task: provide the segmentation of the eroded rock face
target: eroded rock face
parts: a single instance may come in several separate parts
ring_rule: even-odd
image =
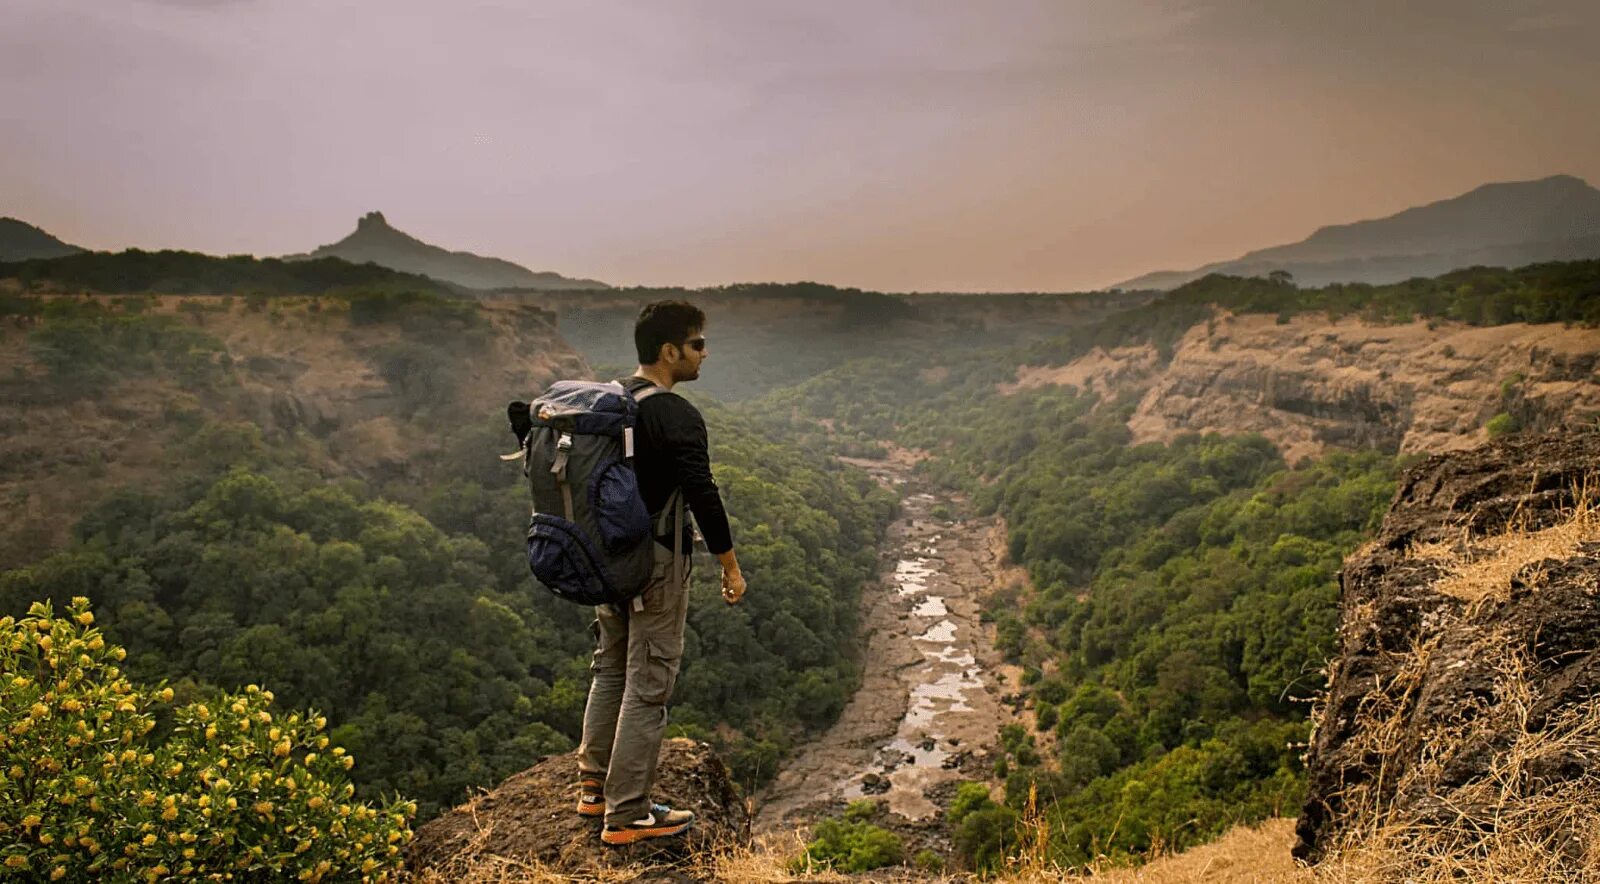
[[[476,865],[484,869],[497,858],[537,864],[556,874],[578,876],[625,872],[653,880],[678,878],[678,873],[704,867],[705,854],[750,845],[750,814],[723,764],[708,744],[680,738],[663,742],[653,799],[697,813],[693,826],[681,836],[655,839],[624,847],[609,847],[600,842],[601,819],[580,816],[575,812],[577,763],[574,755],[548,756],[490,791],[421,826],[406,854],[407,869],[413,873],[436,872],[443,880],[458,880]]]
[[[1297,827],[1296,856],[1316,860],[1379,815],[1420,826],[1443,826],[1455,831],[1492,832],[1509,790],[1550,795],[1578,777],[1594,776],[1594,760],[1557,737],[1575,715],[1596,716],[1585,704],[1600,695],[1600,519],[1584,509],[1584,498],[1600,489],[1600,432],[1505,440],[1461,453],[1434,456],[1407,472],[1376,538],[1347,561],[1341,576],[1340,648],[1331,672],[1328,701],[1308,754],[1309,794]]]
[[[1488,440],[1484,425],[1499,412],[1513,415],[1525,429],[1542,433],[1562,428],[1595,427],[1600,417],[1600,329],[1526,324],[1480,327],[1444,322],[1375,325],[1351,317],[1332,322],[1321,315],[1300,315],[1280,323],[1275,315],[1221,315],[1192,327],[1178,342],[1169,361],[1162,361],[1150,346],[1097,350],[1061,367],[1022,367],[1014,384],[1000,385],[1001,393],[1043,384],[1070,384],[1108,399],[1133,390],[1144,394],[1128,425],[1136,442],[1165,441],[1186,432],[1260,433],[1272,441],[1290,463],[1322,454],[1331,447],[1374,447],[1388,451],[1428,453],[1469,448]]]

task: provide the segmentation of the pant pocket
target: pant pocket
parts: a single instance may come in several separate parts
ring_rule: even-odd
[[[637,689],[638,696],[644,703],[665,705],[670,699],[681,663],[682,645],[660,640],[646,641],[646,658]]]

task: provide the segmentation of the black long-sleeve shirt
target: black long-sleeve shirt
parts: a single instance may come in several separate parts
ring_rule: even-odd
[[[651,514],[661,512],[675,488],[680,488],[711,553],[720,554],[732,549],[731,529],[710,465],[706,427],[700,412],[684,398],[670,391],[661,391],[646,397],[639,405],[634,464],[643,499]],[[640,382],[634,381],[627,386],[636,387]]]

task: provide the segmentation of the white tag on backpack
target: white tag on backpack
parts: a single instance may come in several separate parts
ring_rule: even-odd
[[[632,458],[634,454],[634,436],[632,427],[628,427],[623,429],[623,436],[624,458]]]

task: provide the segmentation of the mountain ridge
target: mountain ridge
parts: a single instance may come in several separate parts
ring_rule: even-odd
[[[0,217],[0,261],[18,261],[39,258],[55,258],[87,251],[79,246],[67,243],[38,227],[13,217]]]
[[[1335,282],[1387,283],[1419,276],[1433,276],[1470,265],[1508,266],[1600,256],[1600,191],[1576,176],[1561,174],[1535,180],[1484,184],[1458,196],[1415,206],[1384,217],[1320,227],[1302,241],[1253,250],[1235,259],[1211,263],[1189,271],[1156,271],[1111,286],[1123,289],[1170,289],[1212,273],[1247,276],[1287,270],[1303,285],[1323,285]]]
[[[390,226],[381,212],[372,211],[358,219],[356,230],[337,242],[320,246],[308,253],[281,256],[283,260],[306,260],[327,257],[337,257],[357,264],[369,262],[397,270],[426,275],[440,280],[475,289],[521,288],[551,290],[602,289],[611,287],[597,280],[568,278],[552,271],[533,271],[507,260],[464,251],[452,251],[426,242]]]

